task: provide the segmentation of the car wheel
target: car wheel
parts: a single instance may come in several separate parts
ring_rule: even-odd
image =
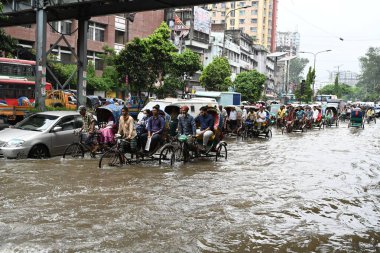
[[[29,153],[29,157],[31,158],[38,159],[42,159],[47,158],[49,157],[49,153],[47,148],[43,145],[34,145]]]

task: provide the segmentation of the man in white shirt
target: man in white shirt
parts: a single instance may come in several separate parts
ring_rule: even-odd
[[[257,113],[257,118],[256,122],[259,124],[257,126],[260,131],[261,127],[262,123],[266,121],[267,114],[264,110],[264,108],[262,105]]]
[[[247,110],[243,107],[245,106],[241,106],[242,114],[242,120],[244,123],[247,117]]]
[[[237,115],[238,117],[235,107],[232,107],[228,118],[229,123],[231,131],[234,132],[235,128],[236,130],[237,122]]]

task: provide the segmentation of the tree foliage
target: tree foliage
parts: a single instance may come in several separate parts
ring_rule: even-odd
[[[222,91],[226,91],[231,83],[229,79],[228,79],[231,75],[231,70],[227,58],[223,57],[217,57],[213,59],[213,61],[208,65],[207,65],[205,69],[204,69],[200,78],[200,84],[208,90]]]
[[[264,88],[264,85],[266,81],[266,75],[262,74],[255,70],[250,70],[252,71],[247,71],[239,73],[237,76],[234,82],[235,87],[236,91],[241,93],[242,95],[242,99],[254,102],[252,101],[257,101],[259,100],[261,95]]]
[[[154,84],[158,81],[162,82],[165,72],[166,66],[172,59],[172,55],[171,53],[175,51],[175,46],[169,41],[170,31],[167,25],[163,22],[159,28],[154,33],[148,37],[143,39],[137,38],[128,43],[115,59],[115,65],[119,79],[124,80],[128,75],[128,82],[131,91],[139,94],[140,95],[142,91],[146,91],[151,92]]]
[[[376,48],[370,47],[365,55],[365,56],[359,58],[361,69],[361,73],[359,82],[357,85],[360,90],[359,94],[361,99],[369,101],[375,101],[380,99],[380,47]]]
[[[313,93],[312,86],[315,79],[315,69],[312,69],[310,66],[309,69],[305,82],[305,86],[303,94],[301,94],[301,85],[298,85],[296,89],[295,94],[296,97],[299,101],[308,102],[312,101]]]
[[[4,52],[5,55],[12,54],[13,54],[15,50],[17,47],[17,40],[13,39],[13,38],[6,34],[4,30],[0,28],[0,52]],[[4,19],[3,14],[2,16],[3,6],[1,2],[0,3],[0,19]]]
[[[289,79],[290,83],[292,83],[299,84],[300,82],[303,78],[303,72],[306,66],[309,62],[310,61],[306,58],[295,58],[290,61],[289,70]]]

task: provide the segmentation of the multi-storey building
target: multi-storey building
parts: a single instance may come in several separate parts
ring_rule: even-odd
[[[279,32],[277,33],[276,42],[276,47],[278,52],[287,52],[289,56],[298,55],[298,54],[300,47],[300,34],[297,32]]]
[[[213,23],[220,24],[224,24],[226,30],[230,30],[239,29],[253,38],[255,43],[265,47],[273,52],[276,46],[275,42],[277,18],[277,0],[256,0],[252,1],[237,1],[214,4],[210,4],[207,6],[211,13]]]
[[[117,51],[121,50],[128,39],[136,37],[145,37],[152,33],[161,23],[164,19],[164,10],[151,11],[136,13],[133,22],[127,22],[124,14],[95,17],[90,19],[88,28],[87,55],[88,60],[92,60],[98,73],[102,70],[103,66],[101,59],[97,55],[102,52],[105,45],[112,47]],[[69,45],[62,40],[53,48],[52,53],[57,56],[58,60],[67,63],[74,62],[75,58],[72,54],[72,50],[76,52],[78,36],[76,32],[78,25],[77,20],[67,20],[63,21],[58,21],[49,23],[47,29],[47,37],[46,50],[53,46],[61,35],[60,33],[66,34],[65,37],[68,41]],[[22,26],[8,27],[4,29],[7,34],[18,40],[20,46],[27,48],[35,48],[36,24]],[[125,32],[128,31],[128,36]]]
[[[334,83],[336,77],[338,74],[338,79],[339,83],[348,84],[346,85],[355,86],[359,81],[359,74],[356,73],[351,71],[333,71],[329,73],[329,78],[330,84],[333,83]]]

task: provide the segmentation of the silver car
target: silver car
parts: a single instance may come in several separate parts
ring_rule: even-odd
[[[3,156],[7,158],[45,158],[51,156],[55,156],[63,154],[66,147],[75,141],[78,141],[78,136],[74,135],[74,130],[82,127],[83,123],[81,115],[77,112],[71,111],[52,111],[34,114],[20,122],[12,128],[8,128],[0,131],[0,156]]]

